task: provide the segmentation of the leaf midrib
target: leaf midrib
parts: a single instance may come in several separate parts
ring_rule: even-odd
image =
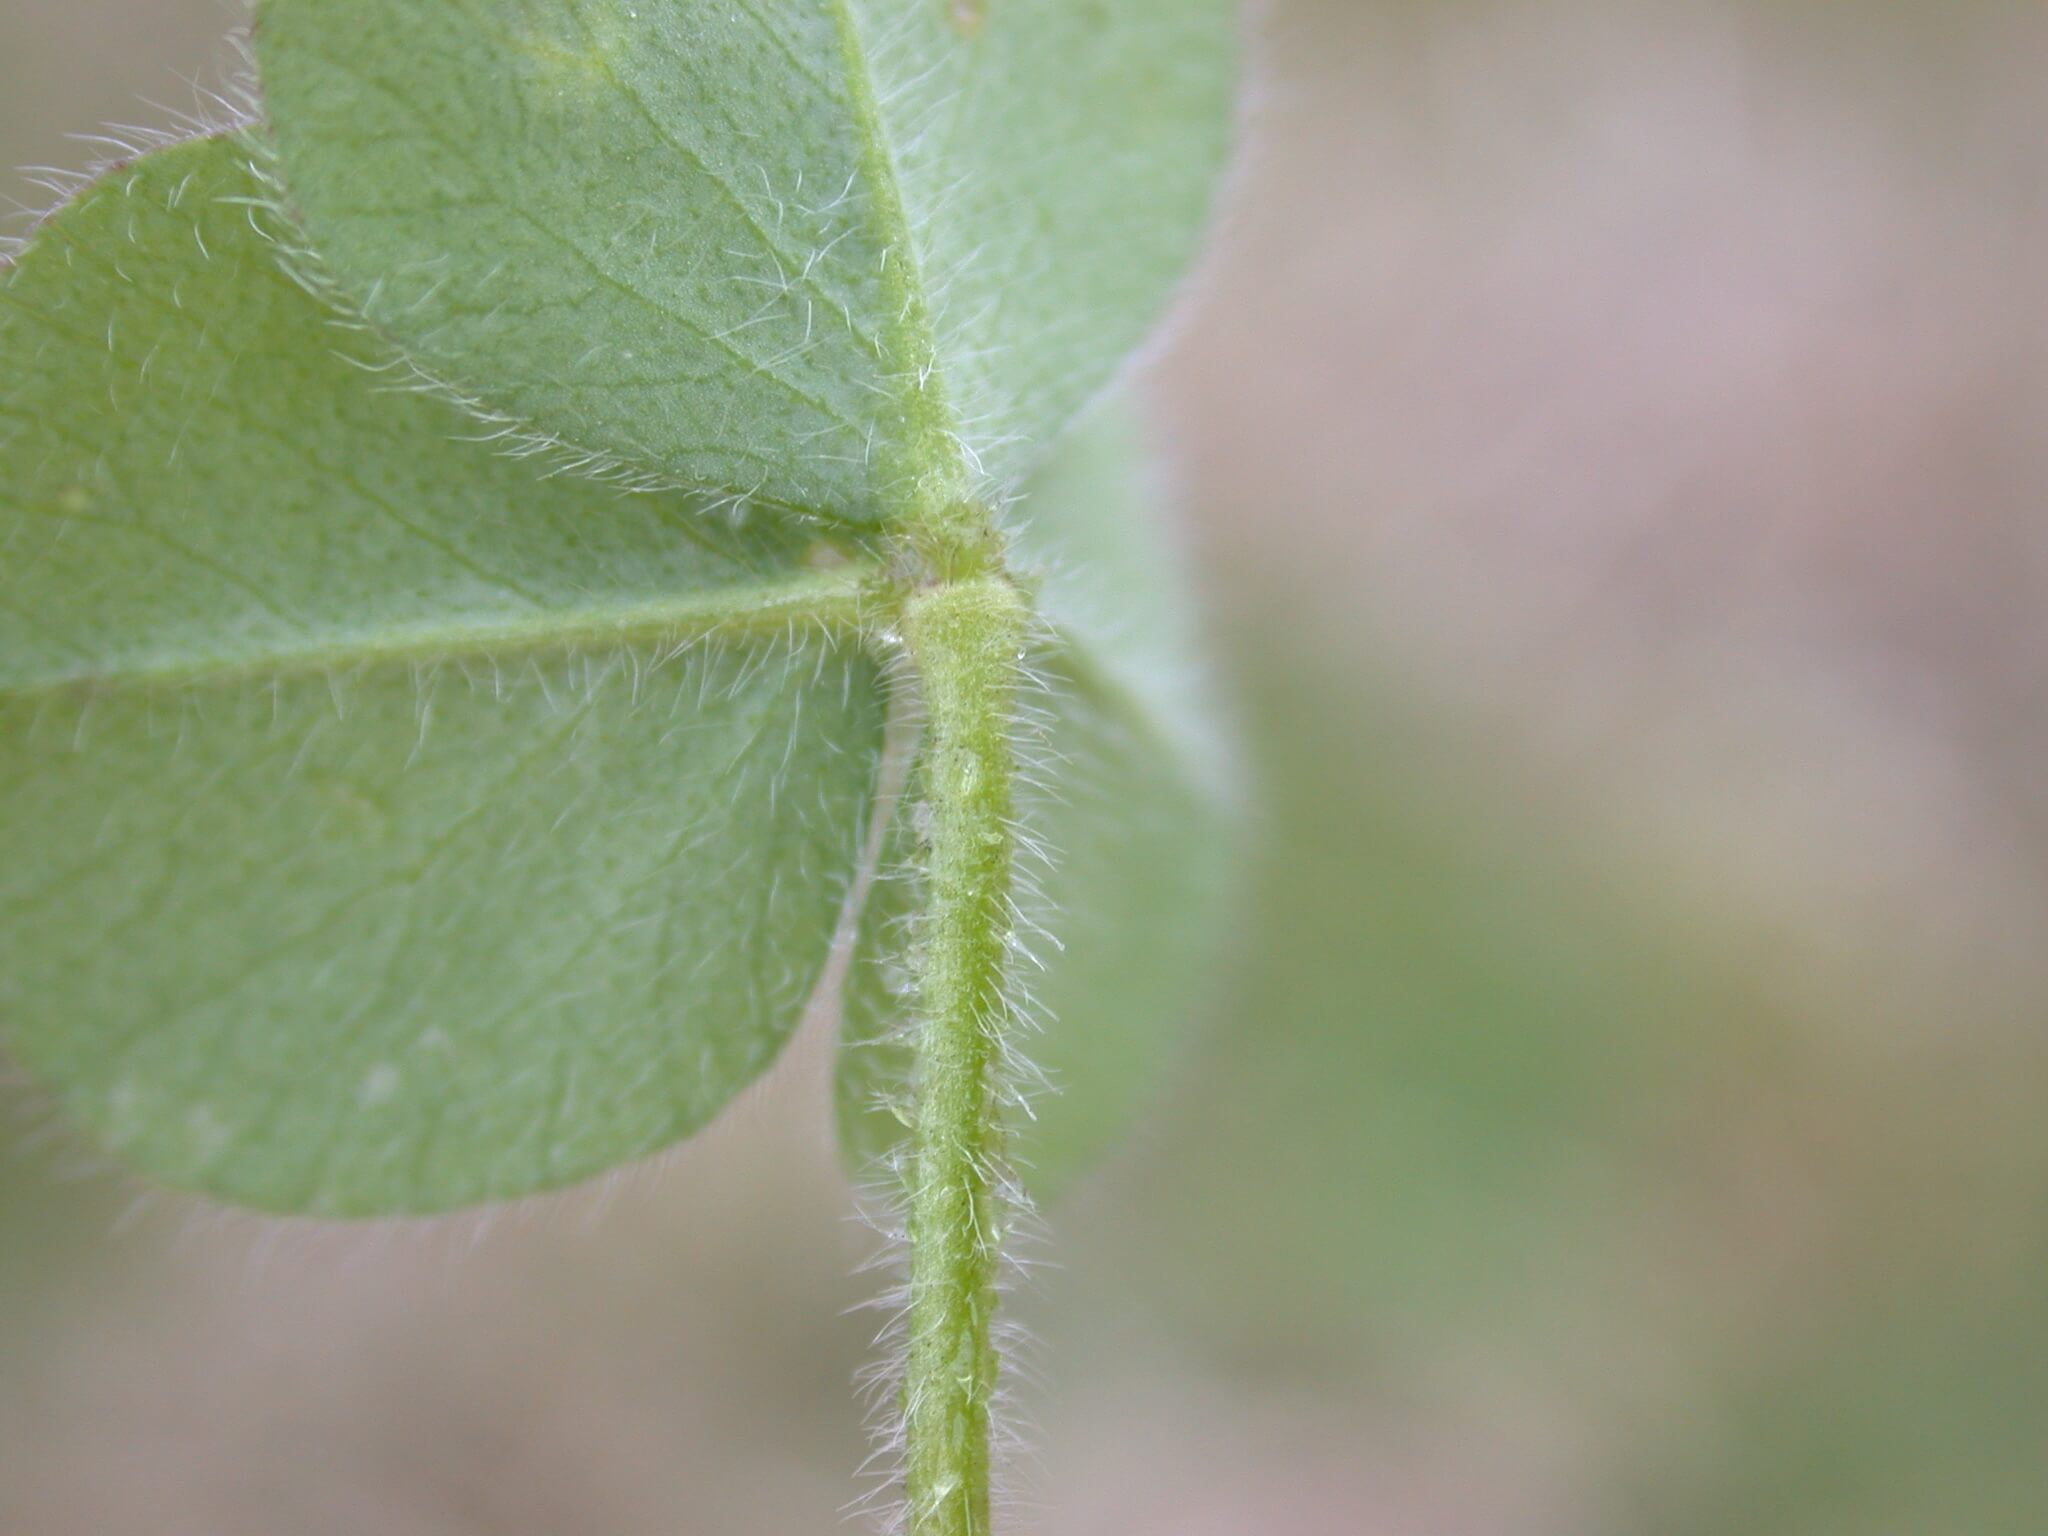
[[[826,9],[838,39],[862,173],[869,186],[868,220],[872,237],[885,254],[883,291],[888,303],[879,341],[886,383],[893,376],[909,430],[905,446],[905,483],[896,520],[914,525],[941,520],[948,505],[968,499],[971,484],[958,425],[945,394],[936,331],[931,319],[922,260],[905,208],[896,152],[882,115],[865,46],[848,0],[826,0]]]
[[[775,583],[720,591],[694,592],[639,603],[556,609],[532,616],[413,625],[250,655],[187,658],[9,680],[0,676],[0,702],[116,689],[226,686],[390,666],[504,662],[546,652],[600,648],[655,651],[660,659],[702,641],[760,642],[815,633],[840,639],[862,634],[876,603],[877,566],[857,561],[828,571],[799,574]]]

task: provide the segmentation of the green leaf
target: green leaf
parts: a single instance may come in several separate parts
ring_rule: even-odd
[[[1213,977],[1233,848],[1230,782],[1210,707],[1190,658],[1199,653],[1173,558],[1138,472],[1137,434],[1126,410],[1102,409],[1067,438],[1016,510],[1016,560],[1039,574],[1041,607],[1055,634],[1037,663],[1045,683],[1041,763],[1020,806],[1030,836],[1049,861],[1024,897],[1022,941],[1036,962],[1018,966],[1024,1017],[1045,1027],[1020,1039],[1012,1075],[1029,1109],[1011,1116],[1013,1154],[1026,1182],[1041,1199],[1055,1195],[1101,1155],[1159,1086],[1183,1027],[1198,1014]],[[905,1030],[912,1005],[903,951],[923,902],[915,879],[918,833],[908,810],[891,821],[880,879],[864,908],[844,1004],[844,1039],[836,1093],[843,1153],[856,1173],[869,1173],[901,1144],[912,1065]],[[900,806],[916,804],[914,779]]]
[[[325,271],[428,373],[544,440],[669,481],[751,494],[862,524],[967,494],[979,472],[1004,490],[1144,337],[1193,252],[1227,140],[1235,15],[1225,0],[601,0],[264,0],[255,42],[286,195]]]
[[[880,752],[881,687],[873,664],[817,621],[849,618],[861,600],[862,557],[784,525],[718,522],[699,501],[554,479],[466,440],[469,418],[366,369],[377,349],[287,279],[259,225],[262,190],[236,141],[203,139],[106,175],[40,230],[0,290],[0,1017],[19,1056],[105,1145],[157,1179],[273,1210],[355,1214],[436,1209],[556,1186],[663,1147],[699,1126],[772,1059],[796,1021],[829,949]]]

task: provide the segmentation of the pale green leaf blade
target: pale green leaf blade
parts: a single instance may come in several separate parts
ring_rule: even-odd
[[[285,195],[320,265],[425,371],[546,440],[639,471],[873,524],[921,500],[965,494],[979,469],[1004,488],[1144,336],[1193,252],[1228,135],[1234,20],[1229,0],[753,0],[742,6],[702,0],[265,0],[254,37]]]
[[[817,571],[819,545],[791,529],[717,524],[694,502],[551,479],[464,439],[465,417],[359,367],[366,344],[286,278],[251,217],[257,186],[236,142],[210,139],[152,155],[104,178],[43,227],[0,290],[0,964],[0,1024],[18,1056],[100,1142],[154,1178],[268,1209],[347,1215],[445,1208],[560,1185],[663,1147],[696,1128],[769,1062],[794,1025],[830,947],[880,749],[880,689],[873,665],[812,621],[858,602],[859,564]]]
[[[1231,777],[1199,679],[1181,575],[1137,471],[1136,438],[1126,411],[1102,411],[1064,442],[1019,507],[1018,560],[1039,570],[1041,601],[1059,637],[1037,664],[1044,677],[1042,767],[1021,794],[1022,822],[1047,859],[1021,900],[1027,927],[1020,937],[1035,961],[1017,967],[1023,1018],[1044,1025],[1016,1041],[1023,1066],[1013,1075],[1029,1110],[1010,1114],[1015,1163],[1034,1194],[1055,1195],[1102,1154],[1158,1088],[1184,1029],[1199,1015],[1216,981],[1235,843]],[[915,817],[906,810],[892,821],[878,880],[864,908],[846,991],[836,1098],[843,1151],[856,1173],[872,1173],[901,1143],[912,1067],[908,1041],[915,1003],[902,957],[918,913]],[[1052,565],[1048,550],[1061,550],[1072,564]],[[915,774],[899,805],[917,800]]]
[[[157,1180],[270,1210],[341,1216],[441,1209],[556,1187],[661,1149],[695,1130],[771,1062],[798,1017],[830,940],[867,778],[823,731],[857,744],[874,722],[840,701],[857,663],[788,669],[779,658],[701,651],[656,671],[647,652],[586,650],[530,658],[497,677],[385,667],[244,686],[72,690],[43,699],[0,698],[0,834],[11,854],[0,876],[0,1014],[22,1059],[107,1148]],[[797,698],[810,699],[809,730],[794,731]]]

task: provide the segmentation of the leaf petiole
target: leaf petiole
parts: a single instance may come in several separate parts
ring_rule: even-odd
[[[903,1404],[906,1455],[905,1486],[910,1536],[983,1536],[989,1529],[989,1428],[998,1364],[992,1338],[1002,1214],[1000,1126],[993,1077],[1005,1018],[1004,975],[1012,913],[1014,755],[1011,734],[1029,609],[1007,577],[992,574],[919,592],[906,605],[904,632],[929,719],[924,791],[929,823],[923,918],[916,966],[918,1018],[908,1212],[910,1288]]]

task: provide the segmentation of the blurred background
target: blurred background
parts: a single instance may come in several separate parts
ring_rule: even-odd
[[[1254,780],[1258,849],[1228,971],[1147,1121],[1108,1167],[1052,1214],[1054,1267],[1022,1305],[1045,1345],[1036,1444],[1011,1528],[1087,1536],[2039,1535],[2048,1523],[2048,513],[2048,10],[1987,0],[1434,0],[1274,0],[1255,14],[1247,140],[1214,259],[1145,381],[1215,618],[1215,654]],[[838,1530],[865,1447],[847,1381],[868,1353],[859,1230],[826,1140],[824,1055],[819,1032],[698,1146],[631,1179],[484,1222],[322,1233],[213,1216],[94,1171],[16,1087],[0,1140],[0,1528],[10,1536],[653,1536]],[[191,108],[234,17],[218,0],[0,0],[0,165],[88,163],[67,133]]]

